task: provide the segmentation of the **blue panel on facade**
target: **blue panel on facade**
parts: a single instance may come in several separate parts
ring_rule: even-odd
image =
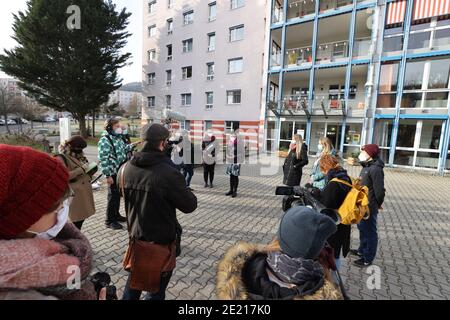
[[[334,63],[330,63],[317,65],[313,66],[317,69],[321,69],[330,68],[346,66],[348,65],[348,62],[338,62]]]
[[[348,13],[352,12],[353,8],[353,6],[349,6],[343,9],[336,9],[332,11],[323,13],[324,14],[319,14],[318,19],[319,17],[319,19],[328,17],[341,14]]]
[[[314,16],[311,17],[302,18],[298,18],[292,19],[290,21],[286,22],[286,25],[289,26],[300,24],[313,21],[314,20]]]
[[[440,51],[430,51],[422,53],[417,53],[407,54],[406,58],[408,59],[417,58],[421,58],[438,56],[445,55],[450,55],[450,50],[442,50]]]
[[[449,116],[447,115],[428,114],[402,114],[398,117],[401,119],[430,119],[443,120],[447,120]]]
[[[369,59],[360,59],[356,60],[352,60],[351,63],[353,65],[357,65],[370,64],[371,60]]]
[[[391,115],[387,114],[376,114],[375,117],[375,119],[395,119],[396,115],[394,114]]]
[[[392,61],[397,61],[402,60],[402,56],[400,55],[396,55],[394,56],[387,56],[381,57],[381,62]]]

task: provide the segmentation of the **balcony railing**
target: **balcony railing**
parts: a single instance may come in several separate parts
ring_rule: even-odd
[[[313,101],[313,112],[316,113],[321,112],[325,115],[334,114],[345,115],[346,113],[345,101],[344,99],[336,98],[331,98],[331,100],[329,95],[316,95],[315,99]]]
[[[321,0],[320,3],[319,12],[322,13],[323,13],[330,10],[335,10],[343,7],[350,6],[353,4],[353,0]]]
[[[315,12],[315,0],[294,0],[296,1],[291,1],[289,2],[288,13],[288,20],[296,19],[306,17],[304,16],[313,15]]]
[[[305,47],[288,49],[286,53],[286,66],[289,67],[293,67],[298,66],[307,65],[312,63],[312,47],[308,46],[310,47]]]
[[[316,60],[318,63],[322,63],[337,62],[341,60],[348,60],[348,41],[337,41],[339,42],[323,43],[318,45],[317,50],[317,56]]]
[[[369,56],[370,52],[371,43],[371,39],[372,38],[369,37],[365,38],[354,39],[353,56],[354,58],[358,58],[365,57]]]

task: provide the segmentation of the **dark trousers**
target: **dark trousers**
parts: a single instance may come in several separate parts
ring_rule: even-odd
[[[150,293],[146,293],[144,300],[158,300],[160,301],[165,300],[166,291],[169,283],[172,276],[173,272],[166,272],[161,274],[161,278],[160,291],[154,294]],[[130,288],[131,274],[127,281],[124,292],[122,300],[140,300],[141,295],[143,291],[132,289]]]
[[[106,216],[106,221],[107,225],[108,223],[117,222],[117,220],[120,214],[119,212],[120,208],[120,193],[119,189],[117,185],[117,176],[112,176],[114,183],[113,185],[109,186],[108,191],[108,199]]]
[[[193,176],[194,174],[194,165],[192,164],[185,164],[183,167],[183,174],[185,178],[186,183],[186,187],[187,185],[189,187]]]
[[[362,255],[365,261],[371,263],[375,259],[377,250],[378,243],[377,222],[377,214],[378,214],[377,210],[371,210],[369,219],[361,221],[358,225],[360,236],[360,246],[358,250]]]
[[[238,176],[230,175],[230,191],[235,192],[233,193],[237,192],[238,187],[239,183],[239,178]]]
[[[82,220],[82,221],[73,222],[74,226],[75,225],[78,230],[81,230],[84,222],[86,220]]]
[[[212,165],[207,164],[203,164],[204,170],[204,179],[205,183],[208,183],[208,176],[209,178],[209,182],[212,184],[214,180],[215,166],[215,164],[210,164]]]

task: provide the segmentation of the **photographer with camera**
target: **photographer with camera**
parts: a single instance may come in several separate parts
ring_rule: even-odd
[[[229,249],[218,266],[216,292],[218,298],[224,300],[340,300],[344,297],[333,282],[330,271],[334,265],[326,247],[326,241],[336,230],[335,222],[329,217],[307,207],[294,207],[284,215],[279,226],[276,240],[267,246],[245,243],[241,243]]]
[[[144,141],[142,151],[135,154],[134,158],[120,169],[118,178],[120,189],[125,201],[130,241],[124,261],[124,267],[130,274],[124,291],[123,300],[139,300],[143,290],[147,293],[145,299],[150,300],[164,300],[166,289],[170,281],[176,262],[176,257],[180,251],[179,247],[181,231],[176,214],[176,209],[186,213],[191,213],[197,209],[197,198],[187,187],[183,176],[173,165],[165,153],[169,140],[169,131],[159,123],[144,127],[143,136]]]

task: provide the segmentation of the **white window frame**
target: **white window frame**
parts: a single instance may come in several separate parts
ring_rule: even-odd
[[[211,63],[207,63],[207,80],[210,81],[214,80],[215,74],[215,63],[213,62],[209,62]],[[209,73],[210,69],[211,66],[212,68],[212,73]]]
[[[165,101],[166,107],[167,109],[171,109],[172,107],[172,95],[166,95],[165,97]],[[170,100],[170,103],[168,103],[168,100]]]
[[[166,86],[171,86],[172,84],[172,70],[166,70]],[[169,80],[169,76],[170,74],[170,78]]]
[[[155,37],[156,35],[157,30],[156,25],[157,24],[154,24],[148,27],[148,36],[151,38]]]
[[[242,90],[240,89],[234,89],[232,90],[227,90],[226,95],[226,100],[227,98],[226,104],[229,105],[240,105],[242,102]],[[234,92],[235,93],[236,93],[238,92],[240,93],[239,98],[240,96],[240,102],[234,102],[235,96]],[[230,103],[229,97],[230,99],[230,94],[233,94],[232,98],[232,102]]]
[[[215,1],[208,4],[208,21],[211,22],[216,20],[217,16],[217,2]],[[214,11],[214,16],[211,15],[213,6],[215,8]]]
[[[214,92],[210,91],[209,92],[205,92],[206,96],[206,110],[210,110],[213,109],[214,103]],[[208,101],[208,100],[211,96],[212,101]]]
[[[231,10],[233,10],[244,7],[245,5],[245,0],[231,0],[230,3]]]
[[[167,8],[169,9],[174,7],[175,1],[176,0],[167,0]]]
[[[244,35],[245,27],[243,24],[241,25],[234,26],[229,29],[229,42],[233,42],[240,41],[244,40]],[[237,32],[238,30],[242,30],[241,35],[242,33],[242,37],[241,38],[237,38],[236,35],[238,34]],[[234,38],[233,36],[234,34]]]
[[[185,26],[190,25],[194,23],[194,10],[190,10],[183,13],[183,25]]]
[[[193,52],[193,38],[188,39],[184,40],[182,42],[183,49],[183,53],[189,53]],[[189,43],[190,45],[190,51],[189,48]]]
[[[173,18],[171,18],[166,20],[167,26],[166,24],[167,28],[167,33],[168,35],[172,35],[173,33],[173,29],[174,23]]]
[[[166,46],[167,52],[167,61],[172,61],[173,57],[173,46],[170,44]],[[169,46],[171,49],[172,53],[170,56],[169,53]]]
[[[228,62],[228,74],[231,74],[242,73],[244,68],[243,62],[243,58],[241,57],[237,58],[229,59]],[[240,71],[234,71],[236,70],[232,68],[233,64],[233,62],[238,62],[236,61],[241,61],[241,67]]]
[[[148,2],[148,13],[151,14],[155,14],[156,12],[156,5],[157,1],[156,0],[152,0]]]
[[[181,106],[184,107],[190,107],[192,104],[192,94],[190,93],[185,93],[181,94]],[[187,104],[188,100],[189,97],[189,104]]]
[[[147,107],[150,108],[155,108],[156,106],[156,97],[154,96],[151,96],[147,97]]]
[[[150,62],[154,61],[153,62],[157,60],[157,58],[156,49],[151,49],[147,51],[148,55],[148,61]]]
[[[212,52],[216,50],[216,33],[214,32],[207,34],[208,38],[208,52]]]
[[[154,85],[156,82],[156,73],[154,72],[150,73],[148,73],[148,80],[147,78],[148,82],[148,85]]]
[[[185,66],[187,67],[182,67],[182,80],[188,80],[192,79],[193,75],[193,70],[192,66]],[[190,67],[191,74],[189,78],[188,76],[188,73]]]

